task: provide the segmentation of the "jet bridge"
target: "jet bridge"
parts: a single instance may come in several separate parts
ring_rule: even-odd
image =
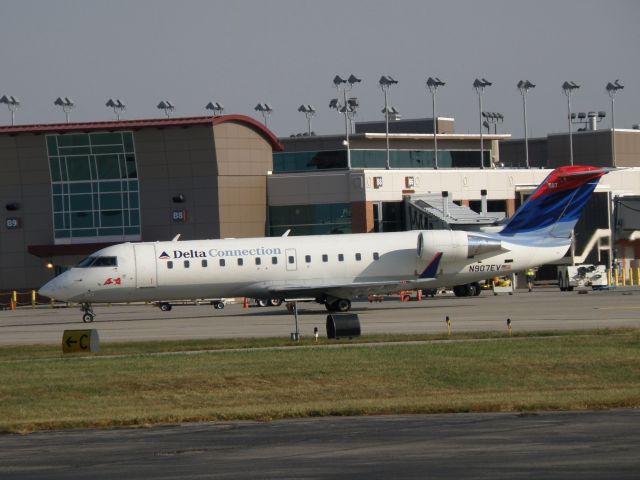
[[[405,197],[405,226],[407,230],[422,230],[445,229],[479,231],[498,226],[501,221],[505,219],[505,212],[486,212],[478,213],[468,207],[456,204],[452,201],[447,192],[435,194],[426,194],[412,195]]]

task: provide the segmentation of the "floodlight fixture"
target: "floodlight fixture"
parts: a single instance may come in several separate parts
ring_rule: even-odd
[[[494,134],[497,134],[497,123],[504,123],[504,117],[502,113],[496,112],[482,112],[482,116],[485,120],[482,125],[486,127],[485,123],[494,125]]]
[[[273,109],[270,104],[266,103],[258,103],[254,108],[254,110],[260,112],[261,116],[262,115],[265,127],[267,127],[268,122],[268,118],[270,117],[273,112]]]
[[[333,84],[337,89],[340,85],[348,83],[346,82],[348,81],[344,79],[338,75],[336,75],[333,80]]]
[[[473,83],[473,88],[475,89],[478,96],[479,108],[479,121],[480,143],[480,168],[484,170],[484,149],[482,123],[482,96],[485,88],[492,85],[492,83],[484,78],[476,78]]]
[[[223,114],[224,110],[224,106],[218,102],[209,102],[205,107],[206,110],[208,110],[212,111],[214,117],[215,116],[219,116]]]
[[[0,104],[6,104],[11,114],[11,125],[13,126],[15,123],[15,112],[19,109],[20,105],[20,101],[17,97],[4,95],[0,99]]]
[[[379,80],[379,85],[382,87],[387,86],[387,87],[398,83],[399,82],[392,77],[388,75],[383,75]]]
[[[354,75],[355,74],[350,74],[350,75],[347,80],[347,81],[352,88],[356,83],[361,83],[362,80]]]
[[[75,106],[74,102],[68,97],[59,97],[54,101],[54,105],[61,107],[65,114],[66,123],[69,123],[69,113]]]
[[[157,108],[164,111],[164,112],[168,119],[175,110],[175,106],[171,101],[167,100],[162,100],[157,106]]]
[[[572,81],[565,81],[562,85],[562,89],[567,98],[568,116],[569,137],[570,157],[570,165],[573,165],[573,143],[572,138],[571,115],[571,97],[574,91],[580,88],[580,85]]]
[[[312,105],[306,104],[307,105],[303,104],[298,107],[298,112],[304,113],[305,116],[307,120],[308,127],[307,131],[309,136],[311,136],[311,121],[312,117],[316,115],[316,111],[314,107]]]
[[[438,88],[445,85],[445,83],[437,77],[427,77],[426,85],[431,94],[432,98],[432,123],[433,127],[434,147],[434,169],[438,169],[438,149],[437,142],[438,124],[438,120],[436,112],[436,93]]]
[[[614,167],[617,167],[616,161],[615,142],[615,97],[618,91],[623,89],[625,87],[617,78],[613,83],[609,82],[606,86],[606,90],[611,100],[611,107],[612,129],[612,162]]]
[[[119,99],[115,99],[111,98],[106,102],[105,106],[106,106],[113,109],[113,110],[116,115],[118,122],[120,119],[120,114],[126,110],[126,105]]]

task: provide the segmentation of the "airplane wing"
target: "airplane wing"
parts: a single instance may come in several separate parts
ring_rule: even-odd
[[[427,285],[436,278],[420,278],[416,280],[396,281],[362,282],[353,282],[341,284],[322,284],[288,285],[268,287],[267,289],[273,297],[316,297],[324,295],[334,296],[340,298],[346,298],[374,294],[395,293],[404,290],[414,290],[427,287]]]
[[[356,280],[341,284],[319,283],[291,284],[268,286],[267,290],[275,297],[315,297],[327,295],[344,298],[374,294],[395,293],[404,290],[414,290],[427,287],[437,276],[438,268],[442,258],[442,252],[438,252],[431,260],[422,273],[415,279],[400,280],[360,281]]]

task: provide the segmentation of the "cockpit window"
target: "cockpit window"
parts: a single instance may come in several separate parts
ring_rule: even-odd
[[[95,261],[91,264],[91,267],[113,267],[117,266],[117,257],[97,257]]]
[[[78,263],[77,267],[80,268],[85,268],[89,266],[94,262],[96,257],[88,256],[90,257],[87,257],[80,262]]]
[[[81,261],[77,266],[78,268],[97,267],[117,267],[117,257],[96,257],[90,256]]]

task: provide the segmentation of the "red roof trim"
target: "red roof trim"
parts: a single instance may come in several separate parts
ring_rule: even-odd
[[[80,123],[46,124],[23,125],[13,126],[0,126],[0,134],[19,134],[30,133],[37,134],[100,131],[109,131],[146,128],[155,128],[208,125],[212,126],[227,122],[236,122],[247,126],[263,136],[271,145],[274,151],[283,151],[284,147],[272,131],[253,118],[243,115],[224,115],[216,117],[193,117],[149,119]]]
[[[243,115],[222,115],[224,116],[210,117],[213,118],[213,125],[216,125],[227,122],[237,122],[254,128],[257,132],[266,137],[271,144],[274,151],[284,151],[284,146],[278,139],[272,131],[258,121],[250,117]]]

